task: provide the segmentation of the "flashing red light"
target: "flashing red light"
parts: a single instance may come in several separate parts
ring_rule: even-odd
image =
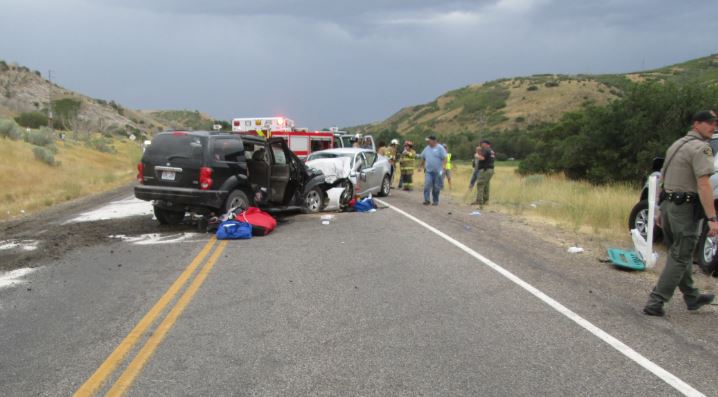
[[[138,171],[137,176],[137,180],[140,184],[144,184],[144,164],[140,162],[137,166]]]
[[[238,127],[240,126],[240,121],[238,120],[234,120],[233,122],[233,126]]]
[[[283,118],[279,118],[278,121],[278,125],[283,126],[285,121]]]
[[[201,167],[200,170],[200,174],[199,181],[201,190],[207,190],[211,188],[213,183],[213,181],[211,178],[213,171],[214,170],[208,167]]]
[[[175,131],[171,134],[174,136],[184,136],[188,135],[188,133],[184,131]]]

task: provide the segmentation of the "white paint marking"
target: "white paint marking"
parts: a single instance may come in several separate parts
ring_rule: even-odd
[[[381,200],[375,199],[381,203],[421,225],[467,253],[532,294],[557,311],[570,319],[624,355],[655,375],[662,380],[686,396],[697,397],[705,395],[676,376],[651,361],[622,342],[596,326],[550,297],[494,262],[478,253],[472,249],[439,230],[404,211]]]
[[[148,245],[169,244],[183,242],[196,242],[189,239],[200,235],[197,233],[183,233],[167,235],[164,235],[156,233],[151,234],[145,234],[136,236],[116,235],[109,235],[110,238],[122,239],[123,241],[137,245]],[[200,241],[202,240],[195,240]]]
[[[102,207],[81,214],[77,217],[67,221],[63,224],[82,222],[87,222],[122,218],[134,216],[151,215],[153,214],[152,202],[136,199],[133,195],[124,199],[112,202]]]
[[[22,268],[11,271],[3,273],[0,273],[0,288],[1,288],[23,283],[26,281],[21,279],[24,276],[36,270],[32,268]]]

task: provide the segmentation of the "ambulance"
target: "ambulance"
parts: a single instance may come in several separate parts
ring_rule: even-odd
[[[351,140],[355,135],[348,134],[333,127],[328,131],[310,131],[305,128],[297,128],[293,120],[283,117],[256,117],[252,118],[233,118],[232,123],[232,132],[241,134],[262,136],[266,138],[275,137],[284,138],[290,150],[303,160],[312,153],[317,151],[341,147],[351,147]],[[362,137],[361,143],[363,147],[375,150],[374,138],[368,135]]]

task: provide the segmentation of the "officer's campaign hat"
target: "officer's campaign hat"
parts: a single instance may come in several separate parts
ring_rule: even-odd
[[[694,114],[694,115],[692,119],[693,122],[710,122],[718,120],[714,111],[710,110],[703,110]]]

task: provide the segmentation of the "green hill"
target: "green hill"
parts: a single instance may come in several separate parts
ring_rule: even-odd
[[[539,123],[557,121],[565,113],[590,104],[603,105],[614,99],[622,97],[626,88],[634,83],[657,81],[673,81],[677,82],[698,81],[718,85],[718,54],[709,56],[653,70],[621,74],[589,75],[568,75],[544,74],[496,80],[479,84],[474,84],[447,92],[429,103],[404,108],[382,122],[346,128],[351,131],[378,134],[384,131],[391,131],[404,135],[413,132],[430,130],[440,134],[468,133],[522,129]]]

